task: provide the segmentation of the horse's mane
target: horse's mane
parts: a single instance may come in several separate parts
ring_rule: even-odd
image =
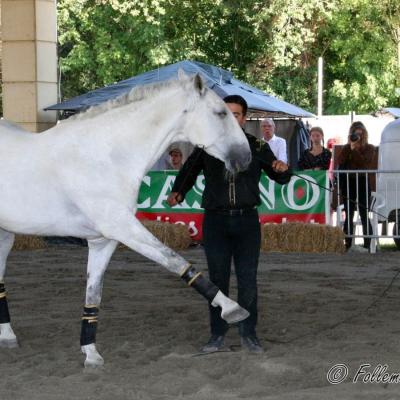
[[[72,116],[62,122],[90,119],[109,110],[124,106],[131,103],[150,99],[162,90],[176,86],[181,83],[176,79],[165,81],[132,88],[129,92],[107,101],[98,105],[93,106],[82,112]]]

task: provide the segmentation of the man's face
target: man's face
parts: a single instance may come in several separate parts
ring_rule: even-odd
[[[266,121],[262,121],[261,124],[261,130],[263,135],[266,140],[270,140],[273,137],[274,133],[274,128],[273,124],[269,121],[268,120]]]
[[[170,155],[171,163],[173,167],[178,169],[181,167],[182,163],[182,155],[180,152],[176,151],[171,151]]]
[[[243,128],[246,122],[246,115],[243,113],[243,109],[241,105],[234,103],[226,103],[227,106],[233,114],[236,119],[241,127]]]

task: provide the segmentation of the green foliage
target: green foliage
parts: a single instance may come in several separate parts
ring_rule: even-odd
[[[317,45],[318,30],[332,17],[335,6],[335,0],[275,0],[263,11],[264,27],[263,31],[264,41],[263,50],[249,69],[248,79],[254,84],[264,89],[268,92],[283,97],[285,100],[314,111],[317,95],[317,60],[320,55],[320,50]]]
[[[58,0],[60,66],[62,75],[62,91],[65,99],[160,66],[185,59],[194,59],[232,70],[238,77],[298,105],[315,112],[317,92],[317,58],[323,55],[325,67],[325,111],[330,113],[369,112],[386,105],[395,105],[398,100],[394,95],[394,88],[400,86],[399,66],[397,59],[397,48],[400,38],[400,3],[396,0],[383,0],[373,3],[368,0],[101,0]]]
[[[205,0],[201,1],[165,0],[108,0],[63,0],[58,3],[59,23],[60,63],[63,80],[63,96],[68,97],[90,90],[162,65],[185,59],[194,59],[230,68],[243,77],[247,67],[256,54],[259,41],[256,28],[261,3],[250,0],[235,0],[225,1]]]
[[[59,48],[60,64],[63,80],[62,90],[65,97],[69,97],[99,87],[106,85],[144,71],[153,66],[158,61],[157,54],[154,50],[157,46],[159,26],[153,14],[161,15],[163,11],[158,5],[158,1],[128,1],[65,0],[58,3],[59,11]],[[147,8],[142,6],[148,2]]]
[[[194,59],[230,69],[240,77],[244,77],[248,66],[261,50],[261,38],[259,34],[262,21],[261,14],[263,2],[251,0],[213,0],[193,1],[171,0],[165,16],[165,39],[168,44],[170,57],[174,60],[187,59]]]
[[[396,78],[399,68],[396,64],[396,48],[392,39],[387,19],[388,4],[382,2],[377,5],[365,0],[347,0],[342,2],[339,8],[330,22],[320,33],[320,38],[329,44],[324,55],[327,61],[326,68],[326,112],[331,113],[344,113],[354,110],[360,112],[370,112],[388,104],[396,104],[395,96]]]

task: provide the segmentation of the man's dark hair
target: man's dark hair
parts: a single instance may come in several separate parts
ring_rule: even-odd
[[[240,105],[242,107],[243,113],[245,116],[247,114],[248,106],[246,101],[242,96],[238,95],[228,95],[222,100],[226,103],[231,103]]]

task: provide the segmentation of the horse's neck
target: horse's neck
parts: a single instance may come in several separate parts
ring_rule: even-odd
[[[113,133],[119,137],[115,142],[115,146],[118,147],[118,152],[125,155],[123,158],[126,170],[136,176],[142,177],[164,153],[168,147],[172,142],[182,138],[177,130],[179,122],[182,117],[181,109],[183,109],[183,95],[177,93],[180,88],[172,88],[158,94],[150,99],[142,101],[141,104],[135,103],[122,108],[112,117],[120,120],[119,125],[125,128]]]

